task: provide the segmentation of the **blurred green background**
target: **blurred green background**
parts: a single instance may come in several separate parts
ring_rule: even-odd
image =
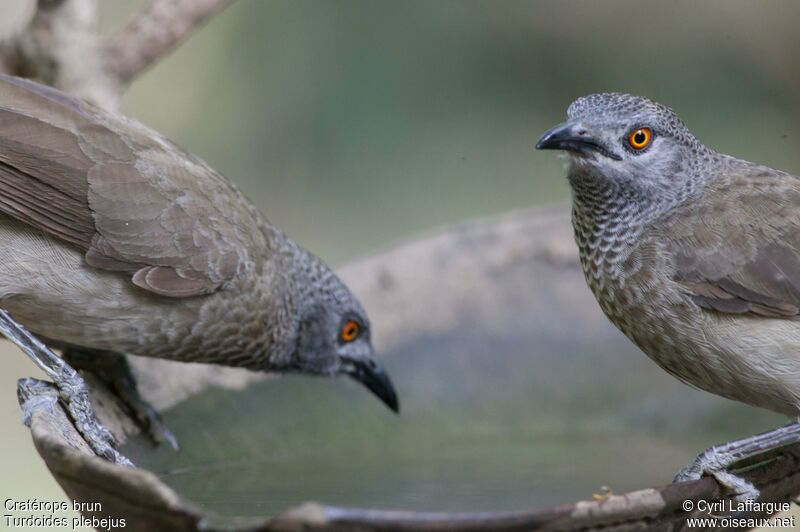
[[[286,233],[334,264],[445,223],[568,198],[560,162],[551,154],[532,150],[539,134],[562,119],[567,105],[578,96],[597,91],[622,91],[645,95],[673,107],[700,138],[716,149],[800,174],[800,100],[798,63],[800,3],[791,0],[754,2],[742,0],[651,2],[620,0],[596,1],[468,1],[240,0],[135,83],[124,97],[122,111],[169,136],[234,180]],[[63,497],[31,446],[27,430],[20,426],[14,383],[18,377],[38,374],[24,355],[4,346],[0,355],[0,498]],[[102,1],[103,29],[119,26],[142,2]],[[7,27],[25,17],[24,2],[2,0],[0,18]]]

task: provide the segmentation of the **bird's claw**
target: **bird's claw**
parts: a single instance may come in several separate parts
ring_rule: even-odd
[[[673,483],[699,480],[702,476],[707,475],[714,477],[728,492],[734,495],[734,499],[738,501],[751,500],[757,500],[761,492],[750,482],[743,478],[728,471],[730,466],[742,459],[738,456],[732,456],[719,447],[711,447],[702,453],[690,464],[679,471],[673,481]]]
[[[134,467],[133,463],[126,457],[116,450],[117,441],[113,434],[98,421],[91,403],[89,392],[84,380],[76,374],[63,384],[59,386],[59,394],[62,401],[65,405],[77,429],[81,433],[85,440],[96,454],[118,465],[129,467]]]
[[[678,473],[673,481],[678,482],[698,479],[705,474],[713,476],[726,488],[732,492],[737,500],[756,500],[759,495],[759,490],[750,482],[728,471],[731,466],[743,461],[751,461],[756,458],[762,462],[775,459],[768,454],[785,446],[797,444],[800,440],[800,423],[795,421],[784,426],[743,439],[712,447],[703,452],[690,464]]]
[[[115,464],[127,467],[135,467],[132,462],[115,448],[116,442],[111,432],[100,424],[93,414],[87,414],[83,406],[74,407],[75,404],[83,400],[72,400],[68,405],[68,409],[77,429],[82,435],[84,439],[96,454]]]
[[[84,348],[69,347],[64,353],[64,357],[73,368],[87,371],[105,383],[121,402],[122,406],[127,410],[131,417],[155,444],[168,443],[176,452],[180,448],[177,439],[171,431],[166,427],[159,414],[139,393],[135,378],[125,356],[117,353],[106,351],[95,351]]]
[[[115,449],[116,442],[112,433],[99,423],[95,415],[85,383],[76,374],[67,377],[62,386],[32,378],[20,379],[18,383],[18,393],[24,412],[23,423],[29,424],[33,411],[43,408],[50,408],[60,401],[66,408],[67,413],[78,431],[94,453],[118,465],[129,467],[134,467],[132,462]]]
[[[158,412],[148,403],[143,401],[139,402],[127,402],[127,406],[132,410],[138,422],[142,429],[150,438],[154,443],[158,445],[166,443],[176,452],[180,450],[180,446],[178,441],[174,434],[167,428]]]
[[[760,497],[760,490],[751,483],[742,477],[726,471],[708,471],[707,473],[715,478],[729,493],[733,494],[733,499],[738,502],[750,500],[755,501]]]

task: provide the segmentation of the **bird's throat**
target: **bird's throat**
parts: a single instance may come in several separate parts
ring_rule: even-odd
[[[636,241],[643,230],[657,215],[659,208],[629,189],[606,179],[593,179],[589,176],[570,176],[573,200],[572,219],[575,239],[579,249],[581,262],[589,284],[593,290],[609,278],[613,278],[619,273],[618,265],[627,257],[630,244]]]

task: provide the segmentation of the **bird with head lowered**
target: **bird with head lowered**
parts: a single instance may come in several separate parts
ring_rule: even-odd
[[[395,412],[400,407],[392,382],[374,357],[368,315],[341,280],[318,258],[292,241],[271,223],[226,179],[202,161],[138,122],[102,110],[47,86],[0,74],[0,331],[26,350],[59,386],[60,394],[82,433],[97,453],[120,463],[128,463],[113,447],[111,436],[94,420],[84,383],[71,366],[89,367],[107,378],[155,438],[175,442],[151,408],[139,398],[120,353],[184,361],[213,363],[267,372],[349,376],[362,383]],[[63,348],[64,359],[57,357],[48,347]]]
[[[726,397],[794,417],[800,414],[800,180],[793,175],[717,152],[699,141],[672,110],[649,99],[618,93],[584,96],[570,105],[566,121],[543,134],[536,148],[562,150],[566,153],[567,175],[572,192],[572,221],[585,279],[607,317],[662,368],[689,385]],[[754,487],[725,471],[729,465],[750,455],[800,440],[800,426],[792,424],[769,433],[709,449],[678,475],[677,480],[688,480],[707,472],[747,498],[758,495]]]

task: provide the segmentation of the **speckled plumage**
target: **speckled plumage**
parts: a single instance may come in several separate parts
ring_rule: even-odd
[[[568,110],[568,122],[544,135],[539,147],[558,147],[556,136],[570,135],[573,142],[596,142],[601,148],[567,149],[568,178],[573,192],[573,225],[586,280],[608,318],[664,369],[688,384],[723,396],[794,416],[800,413],[800,180],[786,173],[721,154],[701,144],[670,109],[644,98],[617,93],[592,95],[575,101]],[[631,132],[644,127],[652,129],[653,141],[639,152],[626,143]]]
[[[368,319],[363,308],[337,276],[317,257],[300,247],[268,222],[234,185],[199,159],[137,122],[99,109],[56,90],[18,78],[0,75],[0,306],[26,328],[55,345],[250,368],[256,370],[333,375],[343,373],[360,380],[395,410],[398,404],[390,382],[373,358]],[[359,334],[345,341],[339,336],[344,324],[356,322]]]

